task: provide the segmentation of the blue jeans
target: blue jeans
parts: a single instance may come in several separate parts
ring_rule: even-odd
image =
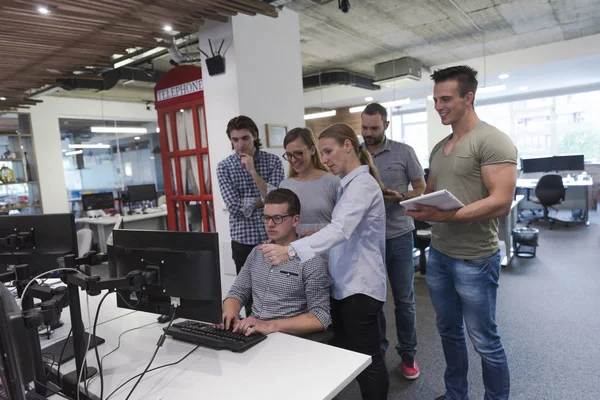
[[[413,363],[416,352],[417,341],[416,334],[416,310],[414,298],[414,272],[413,251],[414,243],[412,231],[401,236],[386,240],[386,266],[394,301],[397,339],[396,350],[405,362]],[[382,349],[385,353],[390,345],[386,337],[386,320],[383,307],[379,315],[382,334]]]
[[[495,319],[496,309],[496,299],[499,277],[501,256],[499,251],[487,258],[471,260],[455,259],[430,248],[426,278],[432,302],[437,315],[437,324],[447,365],[445,375],[446,396],[448,400],[469,400],[467,375],[468,371],[468,359],[463,320],[467,327],[467,331],[477,353],[481,356],[483,377],[485,392],[484,400],[509,400],[510,380],[507,358],[497,328]]]

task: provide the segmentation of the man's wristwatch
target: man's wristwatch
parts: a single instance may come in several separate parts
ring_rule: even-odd
[[[297,257],[297,253],[295,249],[291,246],[293,245],[288,245],[287,253],[290,260],[292,260],[296,258]]]

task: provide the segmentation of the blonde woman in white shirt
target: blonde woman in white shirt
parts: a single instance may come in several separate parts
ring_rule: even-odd
[[[329,253],[329,273],[332,284],[332,316],[336,341],[339,346],[372,356],[372,363],[357,378],[363,399],[387,399],[389,387],[389,378],[380,344],[381,336],[378,315],[386,298],[385,243],[385,224],[386,218],[382,186],[367,149],[361,149],[356,133],[347,124],[334,124],[319,135],[319,146],[324,163],[332,173],[341,177],[338,200],[333,211],[331,223],[312,235],[293,242],[288,247],[271,244],[262,245],[261,249],[269,260],[276,265],[297,257],[302,261],[310,259],[316,254]]]

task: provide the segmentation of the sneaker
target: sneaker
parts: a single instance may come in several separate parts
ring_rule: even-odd
[[[402,367],[402,374],[406,379],[411,380],[417,379],[420,374],[419,368],[417,363],[415,360],[412,367],[403,362]]]

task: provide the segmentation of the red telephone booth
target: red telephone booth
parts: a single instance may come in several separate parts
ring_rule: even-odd
[[[168,216],[168,230],[215,232],[214,209],[210,168],[208,142],[205,119],[204,98],[201,68],[193,66],[178,66],[165,74],[155,87],[155,104],[158,115],[158,123],[160,131],[160,142]]]

